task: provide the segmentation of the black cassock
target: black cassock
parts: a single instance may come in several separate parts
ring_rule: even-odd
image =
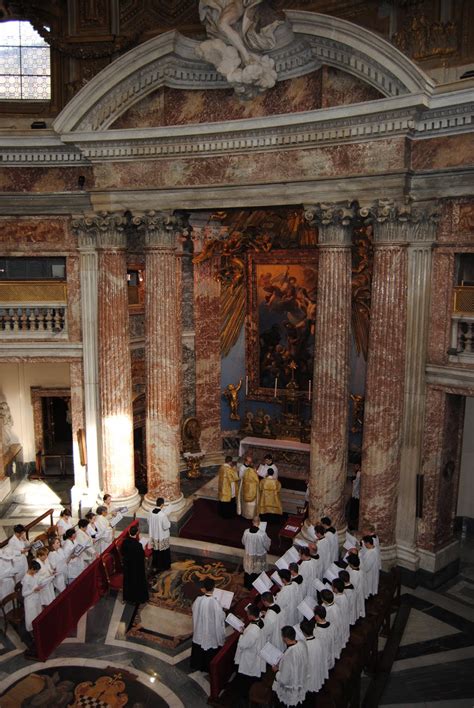
[[[123,601],[130,602],[136,604],[147,602],[149,598],[145,569],[145,556],[143,547],[139,541],[130,537],[126,537],[121,547],[123,566]]]

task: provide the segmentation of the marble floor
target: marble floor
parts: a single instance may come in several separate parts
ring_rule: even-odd
[[[6,635],[0,631],[0,707],[9,708],[33,705],[31,695],[35,698],[34,705],[52,708],[69,705],[86,680],[92,701],[105,681],[111,696],[115,690],[127,695],[127,703],[111,701],[110,705],[125,705],[134,708],[170,706],[199,708],[206,706],[209,693],[208,675],[190,671],[189,662],[191,645],[189,613],[185,609],[145,606],[139,616],[144,633],[130,631],[137,617],[134,607],[122,604],[120,595],[109,593],[82,618],[74,636],[70,637],[43,663],[26,658],[24,654],[25,646],[15,631],[9,628]],[[402,589],[402,602],[410,607],[410,613],[394,664],[379,704],[385,708],[465,708],[474,706],[474,529],[468,529],[464,535],[461,571],[457,577],[434,592],[420,587]],[[218,559],[236,572],[244,554],[241,550],[187,539],[173,538],[172,550],[175,557]],[[18,488],[17,500],[2,524],[7,533],[13,520],[17,522],[31,490]],[[165,640],[172,634],[180,640],[170,643]],[[370,676],[363,681],[367,687]]]

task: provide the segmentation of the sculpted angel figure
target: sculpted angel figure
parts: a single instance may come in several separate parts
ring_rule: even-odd
[[[242,380],[241,378],[237,386],[231,383],[224,389],[223,394],[227,401],[229,405],[230,409],[230,420],[240,420],[240,417],[238,413],[238,407],[239,403],[238,398],[238,393],[242,385]]]

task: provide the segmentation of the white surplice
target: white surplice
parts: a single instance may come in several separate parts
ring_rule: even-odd
[[[307,692],[308,672],[308,650],[306,641],[302,640],[293,645],[288,646],[281,659],[279,665],[279,669],[276,674],[273,689],[276,693],[280,701],[288,706],[296,706],[304,701]]]
[[[365,617],[365,601],[364,578],[364,573],[359,569],[354,569],[349,567],[347,569],[351,578],[351,583],[354,587],[356,594],[356,609],[357,619],[360,617]]]
[[[170,546],[170,533],[171,523],[166,513],[161,509],[155,513],[155,510],[150,511],[148,517],[150,543],[155,551],[167,550]]]
[[[339,544],[337,532],[335,533],[330,531],[326,531],[325,535],[325,539],[327,539],[329,545],[331,562],[335,562],[339,557]]]
[[[341,617],[343,630],[346,644],[349,639],[350,631],[350,622],[351,618],[349,605],[349,601],[345,594],[346,593],[337,594],[339,593],[334,593],[334,602],[339,608],[341,612]]]
[[[113,529],[110,525],[108,518],[100,515],[97,516],[95,524],[97,528],[98,533],[96,539],[97,547],[97,551],[99,554],[105,551],[107,547],[111,545],[113,538],[114,533]]]
[[[317,552],[321,560],[323,572],[331,565],[332,561],[332,556],[330,542],[325,536],[317,539]]]
[[[347,642],[343,621],[339,607],[334,603],[330,605],[323,604],[326,610],[326,619],[333,625],[334,631],[334,635],[336,658],[339,658],[342,650],[345,646]]]
[[[284,643],[281,636],[281,617],[280,619],[281,611],[277,612],[269,607],[267,607],[264,619],[264,626],[262,630],[262,646],[268,641],[283,652],[284,647]],[[278,607],[277,603],[273,603]]]
[[[79,556],[74,556],[74,551],[76,543],[69,539],[65,543],[63,547],[67,562],[68,581],[71,582],[78,577],[85,567],[85,563],[81,553]]]
[[[379,558],[375,548],[366,548],[364,553],[361,556],[361,568],[364,574],[364,593],[365,599],[372,595],[376,595],[378,591],[379,577]]]
[[[24,599],[25,621],[26,630],[30,632],[32,631],[32,621],[41,613],[42,609],[40,596],[40,592],[36,590],[38,583],[37,575],[32,575],[26,574],[22,581],[22,594]]]
[[[259,477],[265,478],[269,469],[273,469],[274,474],[273,475],[273,479],[278,479],[278,469],[276,465],[274,464],[268,465],[264,464],[260,464],[257,470],[257,473]]]
[[[15,584],[21,581],[27,572],[28,568],[27,554],[21,552],[27,547],[27,542],[19,538],[14,534],[9,540],[7,545],[13,560],[13,564],[15,572]]]
[[[73,525],[71,521],[70,520],[66,521],[65,519],[61,518],[57,521],[56,525],[58,531],[58,535],[61,541],[62,545],[63,545],[65,541],[64,536],[67,530],[72,529]]]
[[[15,571],[13,561],[12,559],[0,558],[0,600],[4,600],[2,599],[14,591],[15,583]]]
[[[52,578],[53,574],[53,570],[49,562],[49,555],[48,558],[44,561],[37,558],[36,560],[40,565],[41,567],[36,576],[39,586],[46,580]],[[55,599],[54,584],[54,580],[51,580],[41,589],[39,594],[41,603],[41,605],[46,606],[50,604]]]
[[[354,625],[358,618],[357,611],[357,592],[354,586],[351,588],[345,585],[344,594],[348,601],[349,611],[350,625]]]
[[[83,560],[86,565],[92,562],[97,556],[92,539],[88,533],[82,529],[78,529],[76,533],[76,542],[83,546],[85,546],[85,550],[82,552],[81,556]]]
[[[271,540],[265,532],[260,530],[255,533],[251,533],[250,529],[246,529],[243,534],[242,539],[242,544],[244,548],[243,568],[246,573],[251,574],[260,573],[266,570],[266,556],[271,544]]]
[[[313,583],[314,579],[319,578],[322,565],[315,559],[311,558],[302,560],[299,566],[299,572],[303,579],[303,597],[309,594],[314,596],[314,587]]]
[[[197,597],[192,606],[193,628],[193,643],[197,644],[205,651],[223,646],[225,639],[225,614],[222,607],[214,597],[207,595]]]
[[[319,624],[315,624],[314,634],[315,638],[319,641],[322,647],[324,655],[326,659],[326,679],[328,676],[330,670],[334,667],[336,659],[335,636],[335,630],[333,626],[330,622],[326,622],[321,625]]]
[[[262,645],[262,629],[255,623],[251,621],[247,626],[238,641],[234,660],[238,667],[239,673],[250,676],[259,678],[266,668],[266,664],[259,654]]]
[[[59,548],[58,550],[53,551],[52,550],[48,556],[48,560],[52,569],[56,572],[53,583],[58,593],[62,592],[65,588],[68,582],[68,570],[66,556],[63,548]]]
[[[282,586],[276,597],[276,599],[281,611],[280,628],[286,625],[293,625],[300,620],[297,610],[299,592],[295,584],[291,582],[287,585]]]
[[[327,661],[323,651],[322,644],[313,636],[306,639],[308,654],[308,672],[306,688],[307,692],[312,692],[316,693],[319,691],[327,677]]]

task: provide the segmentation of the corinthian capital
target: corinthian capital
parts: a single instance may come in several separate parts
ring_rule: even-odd
[[[149,248],[168,249],[175,249],[177,246],[177,236],[181,231],[184,225],[182,217],[174,215],[169,212],[153,211],[149,211],[142,214],[135,215],[132,219],[132,223],[145,233],[145,247]]]
[[[318,243],[323,244],[346,245],[350,243],[351,239],[351,232],[350,227],[355,215],[355,210],[353,206],[350,202],[343,202],[339,203],[319,203],[305,208],[304,217],[310,223],[319,226],[319,236]]]
[[[435,240],[437,226],[440,216],[438,205],[433,203],[421,204],[414,204],[410,198],[406,197],[403,203],[398,203],[391,199],[378,199],[371,205],[360,208],[359,215],[368,223],[372,223],[374,227],[374,238],[376,242],[431,242]]]
[[[77,218],[73,220],[72,225],[73,232],[77,235],[78,239],[79,247],[85,248],[95,246],[104,249],[121,249],[126,247],[126,238],[125,229],[127,221],[124,215],[105,212],[99,212],[99,213]]]

